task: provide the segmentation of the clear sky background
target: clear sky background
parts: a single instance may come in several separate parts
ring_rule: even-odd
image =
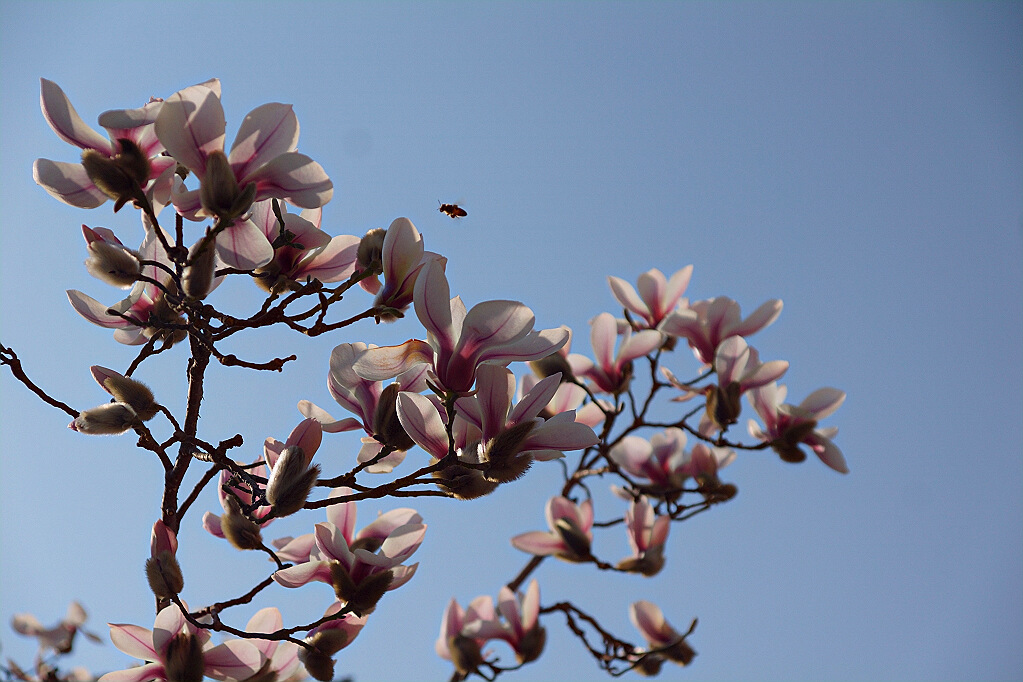
[[[78,153],[51,133],[39,111],[39,77],[57,81],[89,124],[106,109],[131,107],[215,76],[222,79],[229,140],[247,112],[266,101],[293,102],[302,127],[300,148],[324,165],[337,189],[323,216],[329,233],[359,234],[407,215],[425,235],[427,248],[446,254],[452,290],[469,303],[508,297],[530,304],[543,328],[565,323],[577,331],[573,351],[589,353],[588,320],[604,310],[618,312],[605,278],[695,265],[689,297],[732,296],[749,312],[769,297],[786,302],[779,322],[752,339],[765,358],[791,361],[785,382],[795,403],[822,385],[842,388],[849,398],[833,418],[852,473],[842,477],[813,459],[795,467],[764,453],[744,455],[722,476],[740,488],[735,501],[672,529],[666,569],[655,578],[622,577],[550,560],[538,572],[544,604],[572,598],[622,637],[639,641],[626,615],[632,600],[653,599],[679,629],[698,616],[692,668],[665,667],[661,679],[1006,680],[1023,678],[1023,400],[1021,396],[1023,333],[1023,11],[1019,3],[198,3],[0,2],[0,294],[3,342],[16,348],[34,381],[80,410],[105,401],[87,368],[93,363],[123,370],[136,352],[74,314],[63,291],[77,288],[107,303],[120,294],[86,274],[80,224],[109,226],[128,240],[142,236],[132,211],[80,210],[57,203],[31,181],[34,158],[76,161]],[[0,621],[27,610],[53,623],[73,598],[86,604],[92,629],[106,635],[106,621],[152,625],[152,601],[141,572],[159,499],[160,466],[125,437],[91,438],[68,431],[66,416],[40,402],[3,371],[0,387]],[[415,579],[386,598],[336,669],[358,681],[447,678],[451,667],[432,651],[447,600],[495,593],[528,559],[507,538],[544,527],[542,505],[556,488],[560,467],[549,463],[476,505],[438,500],[415,502],[429,526]],[[202,413],[210,441],[242,432],[249,460],[267,435],[284,439],[299,418],[294,403],[307,398],[341,415],[324,388],[329,351],[343,341],[398,343],[421,332],[412,322],[309,340],[281,332],[239,340],[230,350],[250,360],[299,353],[284,376],[214,367]],[[220,510],[211,492],[187,516],[181,537],[187,601],[196,606],[233,594],[267,574],[265,562],[233,550],[198,528],[202,510]],[[507,680],[602,679],[600,672],[556,616],[548,618],[548,655]],[[183,405],[183,353],[175,351],[146,364],[140,374],[172,408]],[[331,598],[328,587],[272,592],[290,622],[318,617]],[[82,643],[74,661],[100,673],[129,663],[114,647]],[[355,460],[352,440],[334,435],[316,457],[340,472]],[[230,310],[251,311],[257,300],[248,286],[227,287],[214,295]],[[29,664],[35,646],[2,626],[2,654]],[[321,512],[272,525],[268,537],[306,532]],[[613,561],[627,553],[623,533],[598,538],[602,555]],[[437,212],[437,201],[462,201],[470,216],[456,223]],[[617,517],[624,509],[596,486],[598,519]],[[360,504],[360,527],[377,512],[404,503]],[[669,366],[688,376],[696,366],[684,351]],[[356,296],[344,309],[356,312],[369,301]]]

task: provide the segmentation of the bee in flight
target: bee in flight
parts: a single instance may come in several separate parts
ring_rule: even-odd
[[[448,204],[440,203],[439,211],[449,216],[453,219],[455,219],[467,216],[467,212],[462,208],[456,204]]]

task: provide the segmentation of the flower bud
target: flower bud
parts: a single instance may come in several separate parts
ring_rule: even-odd
[[[118,211],[124,204],[142,196],[142,188],[148,181],[151,168],[148,158],[134,141],[122,137],[118,141],[121,151],[111,158],[94,149],[86,149],[82,155],[82,163],[89,178],[98,189],[115,201],[114,212]]]
[[[155,416],[159,412],[159,407],[151,390],[143,383],[133,379],[99,366],[91,367],[94,376],[109,393],[119,402],[128,405],[142,421],[147,421]]]
[[[135,412],[129,405],[119,402],[111,402],[81,412],[67,428],[89,435],[114,435],[123,433],[139,424],[139,420]]]
[[[487,480],[480,471],[459,465],[452,465],[438,471],[433,472],[432,476],[437,480],[437,485],[444,490],[452,494],[455,498],[463,500],[472,500],[489,494],[495,490],[499,484],[493,481]],[[434,458],[433,463],[439,461]]]
[[[156,298],[149,318],[146,322],[155,326],[143,328],[143,334],[148,338],[155,338],[162,339],[167,345],[172,345],[185,339],[187,335],[186,330],[161,327],[156,325],[185,325],[185,320],[181,314],[171,308],[171,307],[162,291]]]
[[[369,271],[374,274],[378,274],[382,272],[382,252],[384,239],[386,235],[386,230],[378,227],[367,232],[360,242],[357,252],[357,264],[362,270]]]
[[[705,389],[706,393],[706,412],[715,425],[721,430],[725,430],[732,424],[736,423],[741,412],[741,385],[737,382],[733,381],[723,387],[717,385],[709,386]]]
[[[483,453],[482,459],[491,466],[482,474],[487,480],[498,483],[504,483],[516,480],[525,474],[532,464],[533,458],[527,455],[519,455],[524,443],[533,429],[536,422],[532,421],[527,421],[516,424],[510,428],[503,430],[488,443]]]
[[[312,646],[318,651],[331,657],[349,644],[349,634],[340,628],[324,628],[319,630],[313,635],[306,638],[306,642]]]
[[[165,664],[166,679],[176,682],[203,682],[205,669],[202,646],[198,638],[190,634],[178,633],[172,637],[167,644]]]
[[[519,664],[524,664],[536,660],[542,653],[544,649],[546,641],[546,632],[544,628],[537,623],[533,628],[526,632],[520,640],[516,649],[516,657]]]
[[[225,514],[221,516],[221,529],[226,539],[237,548],[244,550],[260,549],[263,545],[259,525],[245,516],[238,501],[231,495],[227,495],[224,499]]]
[[[557,557],[570,562],[582,562],[587,561],[591,558],[590,545],[590,538],[570,520],[565,518],[560,518],[555,521],[555,530],[567,546],[571,553],[557,553]]]
[[[643,552],[641,557],[630,557],[619,562],[616,566],[617,570],[638,573],[647,577],[651,577],[659,573],[665,564],[664,549],[663,545],[658,545]]]
[[[213,283],[216,259],[216,252],[213,240],[207,237],[203,237],[193,245],[189,252],[188,265],[184,268],[182,276],[182,289],[186,297],[195,300],[201,300],[210,292]]]
[[[666,648],[659,653],[667,659],[685,666],[689,664],[697,654],[688,644],[684,638]]]
[[[373,435],[381,443],[392,448],[397,451],[406,451],[412,448],[415,444],[414,440],[409,436],[402,426],[396,410],[396,402],[400,388],[398,383],[391,383],[383,389],[377,403],[376,409],[373,416]]]
[[[322,682],[330,682],[334,676],[334,661],[331,656],[323,653],[316,649],[312,649],[300,648],[298,656],[307,671],[313,678]]]
[[[276,516],[281,517],[288,516],[302,509],[320,473],[319,465],[309,466],[304,450],[298,446],[289,446],[280,455],[269,478],[266,490],[266,499],[273,506]]]
[[[338,599],[345,602],[352,612],[359,616],[367,615],[375,609],[377,603],[387,590],[393,580],[393,573],[389,570],[372,574],[362,579],[358,584],[354,583],[346,568],[339,561],[332,561],[329,566],[333,585]]]
[[[158,599],[169,599],[173,596],[179,594],[183,588],[183,576],[178,562],[173,552],[162,550],[145,562],[145,572],[150,589]]]
[[[459,674],[464,676],[476,671],[484,661],[480,646],[473,638],[458,634],[447,638],[447,644],[451,660]]]
[[[136,282],[141,272],[141,267],[137,254],[126,248],[100,240],[96,240],[89,243],[87,247],[89,255],[84,264],[91,275],[113,286],[121,288],[128,288]]]
[[[209,214],[214,215],[228,223],[248,210],[255,196],[255,185],[251,182],[243,191],[239,186],[233,170],[225,154],[219,150],[214,150],[208,154],[206,161],[206,173],[200,185],[200,199],[203,209]]]

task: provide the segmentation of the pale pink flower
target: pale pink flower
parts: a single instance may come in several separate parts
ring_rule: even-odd
[[[511,539],[516,549],[539,556],[551,555],[569,562],[585,562],[591,560],[590,546],[592,542],[593,510],[591,500],[586,500],[581,505],[577,505],[567,498],[558,496],[550,499],[545,508],[545,513],[551,532],[533,531],[518,535]]]
[[[177,605],[171,604],[160,611],[155,620],[153,630],[130,624],[110,624],[111,641],[122,652],[146,662],[142,665],[108,673],[99,678],[103,682],[141,682],[169,680],[178,680],[183,664],[190,670],[201,668],[203,674],[221,680],[244,680],[259,671],[264,661],[263,655],[255,645],[244,639],[229,640],[217,646],[211,646],[209,631],[195,627],[188,622]],[[192,655],[201,651],[201,661],[193,660]]]
[[[546,631],[538,622],[540,607],[540,592],[538,583],[535,579],[530,582],[525,593],[516,595],[508,586],[502,587],[499,594],[498,610],[504,621],[495,618],[488,620],[480,618],[466,622],[462,629],[462,633],[478,641],[483,640],[502,639],[512,647],[520,664],[535,660],[542,653],[546,640]]]
[[[845,399],[845,392],[832,388],[822,388],[812,393],[797,406],[784,403],[787,392],[786,387],[771,383],[747,393],[748,398],[764,424],[763,429],[752,419],[748,425],[750,436],[769,444],[785,461],[798,462],[806,458],[799,446],[803,442],[829,467],[841,473],[848,473],[849,470],[841,450],[830,440],[838,434],[838,427],[817,428],[818,421],[828,416],[838,409]]]
[[[262,655],[263,663],[260,669],[248,678],[244,678],[242,682],[264,682],[269,679],[284,681],[288,680],[300,669],[299,654],[299,646],[292,642],[276,640],[248,639]],[[275,606],[259,610],[248,622],[245,629],[249,633],[263,633],[270,634],[283,629],[283,621],[280,611]]]
[[[713,363],[717,348],[725,339],[734,336],[747,337],[771,324],[781,312],[782,302],[777,299],[767,301],[746,318],[742,319],[739,304],[728,297],[719,297],[690,303],[687,308],[679,309],[671,313],[663,322],[660,328],[663,332],[687,339],[697,359],[706,366]]]
[[[376,294],[374,305],[387,307],[403,312],[413,301],[416,281],[424,266],[431,261],[436,261],[443,270],[448,259],[436,253],[425,251],[423,239],[421,235],[409,219],[402,217],[394,220],[385,232],[382,248],[380,264],[384,281],[382,287],[377,274],[361,280],[360,285],[369,292]],[[391,319],[388,315],[382,319]]]
[[[640,573],[646,576],[656,575],[665,564],[664,547],[669,532],[671,517],[664,515],[658,517],[646,497],[640,496],[638,500],[633,500],[625,516],[625,522],[629,543],[633,551],[632,555],[618,562],[617,569]]]
[[[584,404],[588,397],[585,389],[577,384],[567,383],[560,383],[551,399],[541,412],[541,416],[548,417],[571,411],[575,411],[575,421],[593,428],[603,422],[606,414],[599,404],[591,401]],[[533,374],[527,374],[522,377],[519,390],[522,395],[529,393],[541,380]],[[610,410],[614,408],[603,402],[603,408]]]
[[[462,393],[470,391],[475,381],[477,368],[484,363],[506,365],[511,362],[536,360],[554,352],[566,342],[568,336],[564,329],[533,330],[534,316],[531,310],[521,303],[510,301],[489,301],[478,304],[468,311],[459,297],[450,298],[450,290],[442,265],[430,260],[416,278],[414,300],[417,316],[428,332],[427,341],[413,339],[401,345],[369,349],[360,356],[354,367],[359,376],[372,380],[387,380],[418,364],[427,363],[432,366],[434,383],[442,389]]]
[[[456,669],[456,679],[464,679],[484,662],[484,658],[489,652],[485,654],[482,649],[489,637],[472,633],[479,623],[494,623],[497,618],[491,597],[488,595],[475,598],[464,611],[455,598],[450,601],[443,614],[439,637],[435,644],[435,651],[440,657],[452,662]]]
[[[154,123],[162,105],[161,101],[153,101],[138,109],[106,111],[99,118],[99,124],[108,131],[106,138],[83,121],[59,86],[48,79],[40,79],[40,101],[44,118],[56,134],[63,140],[83,150],[93,150],[107,157],[114,157],[121,152],[121,139],[127,139],[136,144],[149,163],[149,177],[142,189],[149,192],[152,201],[155,190],[157,204],[165,204],[170,189],[171,175],[175,160],[162,154],[164,148],[155,134]],[[96,186],[81,163],[69,163],[38,159],[33,163],[33,177],[50,195],[65,203],[82,208],[96,208],[111,198]]]
[[[615,297],[625,308],[640,318],[634,321],[641,327],[655,329],[678,305],[690,281],[694,266],[689,265],[673,274],[669,281],[660,270],[654,268],[640,275],[637,282],[639,293],[625,280],[612,276],[607,279]]]
[[[591,341],[594,351],[595,363],[581,356],[570,356],[576,376],[590,379],[598,390],[612,394],[618,394],[626,389],[631,378],[633,360],[646,355],[660,347],[664,336],[658,331],[647,329],[634,333],[629,329],[624,329],[617,353],[615,349],[619,328],[614,316],[606,312],[599,315],[591,321]]]
[[[716,477],[717,470],[730,464],[735,458],[734,450],[718,447],[709,447],[702,443],[695,445],[690,453],[685,450],[687,439],[685,432],[675,427],[670,427],[661,432],[653,434],[649,440],[636,436],[626,436],[610,449],[610,458],[629,475],[649,480],[650,484],[641,484],[640,489],[654,496],[671,495],[677,496],[687,478]]]
[[[66,654],[72,651],[75,635],[80,632],[89,639],[96,642],[101,642],[100,638],[94,634],[87,631],[82,627],[87,618],[86,610],[76,601],[72,601],[69,605],[65,616],[59,623],[52,627],[46,629],[34,615],[26,613],[16,614],[12,617],[11,626],[18,633],[27,636],[37,638],[39,645],[39,657],[44,656],[46,652],[51,651],[58,654]]]
[[[687,665],[697,653],[685,642],[684,636],[673,628],[666,620],[661,609],[651,602],[643,600],[633,603],[630,607],[630,619],[647,641],[650,649],[657,650],[656,655],[683,665]]]

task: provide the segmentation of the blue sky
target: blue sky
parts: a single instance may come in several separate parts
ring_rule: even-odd
[[[813,460],[794,467],[764,454],[745,456],[724,473],[741,491],[731,504],[673,528],[667,566],[657,578],[628,579],[554,561],[539,570],[543,603],[573,599],[626,639],[638,640],[626,615],[629,602],[655,600],[679,628],[700,617],[692,645],[701,653],[690,669],[665,668],[661,679],[1019,679],[1023,674],[1023,434],[1023,292],[1023,11],[1017,3],[109,3],[53,3],[0,1],[0,264],[0,339],[18,351],[33,379],[65,402],[83,408],[105,400],[88,366],[126,367],[134,353],[74,314],[62,291],[77,288],[105,301],[119,297],[84,271],[80,223],[139,234],[134,216],[64,207],[32,183],[34,158],[75,161],[77,152],[53,135],[38,110],[40,76],[58,82],[90,125],[103,110],[135,106],[214,76],[221,78],[230,139],[245,113],[268,100],[293,103],[302,127],[300,147],[327,168],[337,188],[323,221],[330,233],[359,234],[407,215],[424,234],[427,248],[446,254],[452,290],[469,303],[511,297],[532,306],[541,328],[566,323],[576,331],[575,352],[588,352],[588,320],[604,310],[618,312],[605,278],[695,265],[689,297],[732,296],[748,311],[774,296],[786,302],[779,322],[751,339],[765,357],[791,361],[785,381],[795,402],[823,385],[845,389],[848,401],[831,419],[852,472],[844,478]],[[65,430],[66,416],[40,403],[5,372],[0,387],[0,621],[25,610],[55,622],[72,598],[85,603],[93,630],[106,634],[105,621],[152,624],[152,602],[141,573],[159,495],[159,469],[128,438],[90,438]],[[414,580],[386,598],[337,668],[359,681],[446,678],[450,667],[432,651],[446,601],[496,593],[526,559],[507,538],[543,526],[542,505],[554,491],[560,469],[551,463],[475,505],[417,501],[429,527]],[[239,340],[231,350],[244,358],[299,353],[294,369],[282,377],[214,367],[203,414],[212,432],[284,439],[298,418],[298,399],[332,406],[324,385],[330,348],[346,340],[396,344],[420,332],[410,323],[309,340],[282,333]],[[266,566],[213,540],[197,527],[200,511],[218,506],[206,495],[182,531],[187,600],[198,606],[265,575]],[[558,617],[550,618],[548,655],[507,680],[602,679]],[[183,354],[167,353],[142,376],[171,407],[183,403]],[[316,617],[331,597],[317,586],[278,595],[287,618]],[[84,645],[75,661],[100,672],[129,662],[111,646]],[[29,662],[33,643],[1,630],[2,655]],[[216,292],[224,306],[249,311],[257,299],[239,285]],[[437,201],[461,200],[470,215],[457,223],[437,212]],[[331,439],[339,469],[354,458],[355,448],[341,436]],[[312,513],[273,531],[300,533],[320,516]],[[598,518],[622,511],[598,489]],[[363,522],[399,503],[359,506]],[[607,556],[625,554],[624,538],[611,534]],[[695,364],[682,352],[672,368],[689,375]]]

